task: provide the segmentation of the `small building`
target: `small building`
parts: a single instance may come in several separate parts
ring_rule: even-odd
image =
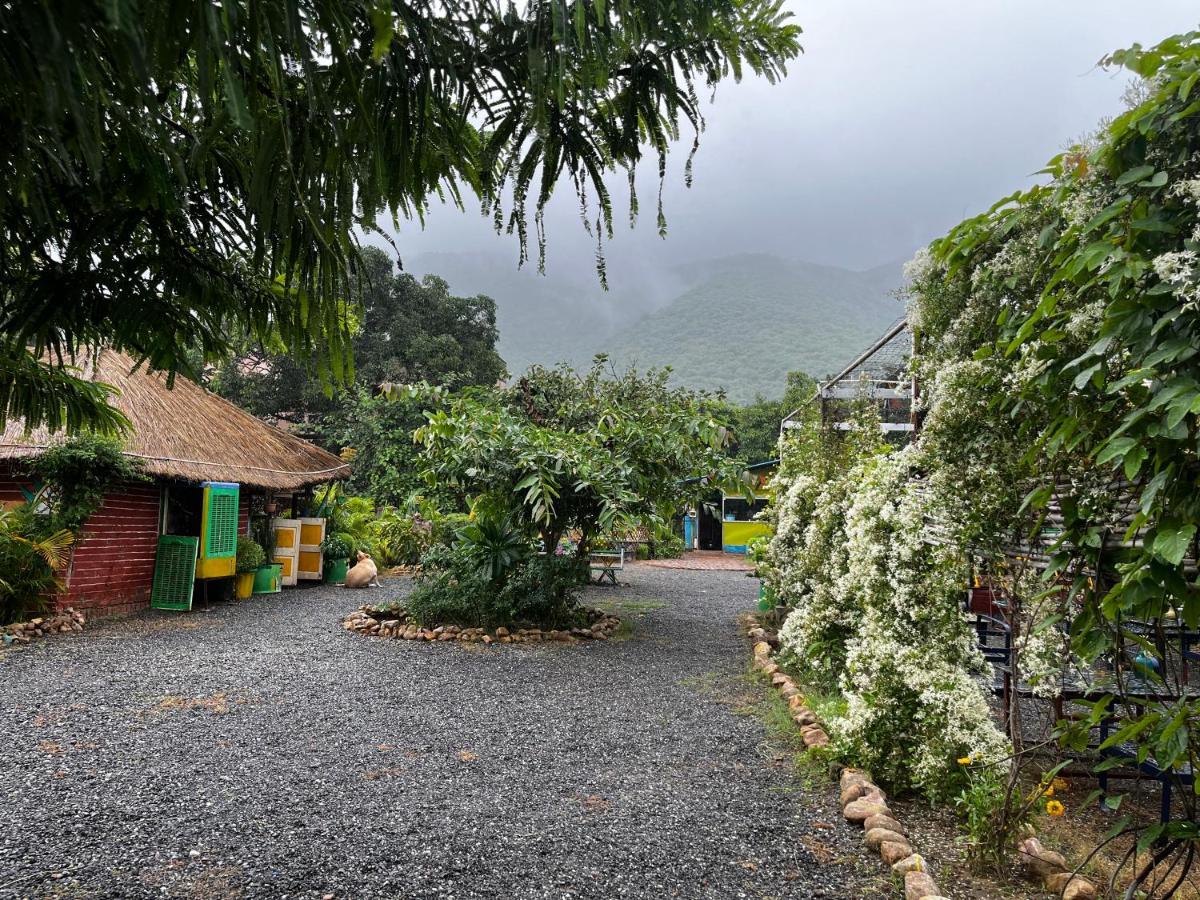
[[[132,426],[126,438],[126,455],[141,461],[147,480],[113,486],[99,510],[89,518],[72,549],[55,605],[85,610],[92,616],[135,611],[149,605],[164,536],[191,537],[197,577],[232,575],[237,536],[249,534],[252,505],[266,515],[276,494],[309,491],[313,485],[348,477],[350,468],[341,458],[264,422],[191,381],[181,377],[168,389],[165,376],[137,367],[128,355],[103,349],[81,366],[83,377],[118,389],[111,402],[128,418]],[[26,431],[22,421],[8,421],[0,435],[0,505],[30,500],[39,488],[22,464],[51,446],[55,438],[42,430]]]
[[[771,535],[770,524],[756,517],[765,510],[769,502],[768,483],[779,463],[778,458],[749,465],[745,468],[751,480],[745,491],[737,493],[716,493],[684,518],[684,538],[686,547],[703,550],[721,550],[731,553],[745,553],[751,541],[758,537]]]

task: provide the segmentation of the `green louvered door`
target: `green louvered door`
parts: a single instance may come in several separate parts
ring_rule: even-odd
[[[200,552],[196,575],[201,579],[230,577],[235,574],[238,523],[239,485],[235,483],[205,482],[203,486],[203,502]]]
[[[227,483],[208,483],[205,487],[205,510],[207,519],[204,537],[203,557],[212,559],[236,556],[238,519],[239,485]]]
[[[177,610],[191,610],[199,538],[192,536],[161,535],[158,542],[151,600],[151,608]]]

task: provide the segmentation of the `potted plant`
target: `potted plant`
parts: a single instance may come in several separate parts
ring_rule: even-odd
[[[328,535],[320,545],[324,558],[324,567],[325,579],[327,583],[340,584],[344,582],[348,569],[349,559],[354,549],[353,543],[349,536],[342,532],[335,532]]]
[[[262,546],[256,541],[247,537],[242,537],[237,541],[236,558],[236,594],[239,599],[248,599],[253,592],[255,578],[257,570],[264,564],[266,557]]]

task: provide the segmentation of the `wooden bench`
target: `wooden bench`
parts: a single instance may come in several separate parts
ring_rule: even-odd
[[[617,582],[617,573],[624,569],[625,553],[624,547],[614,551],[594,551],[589,554],[589,567],[593,583],[602,584],[606,578],[615,586]]]

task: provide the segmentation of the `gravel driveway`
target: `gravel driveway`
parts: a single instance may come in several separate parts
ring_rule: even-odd
[[[808,784],[765,743],[763,721],[745,706],[763,702],[764,689],[743,679],[748,657],[735,617],[752,606],[756,583],[739,573],[680,571],[631,566],[618,588],[588,588],[587,603],[611,602],[634,627],[625,639],[576,645],[440,645],[366,638],[343,630],[338,620],[362,601],[390,599],[408,588],[399,578],[367,593],[320,586],[184,614],[153,613],[90,627],[83,635],[47,640],[0,657],[0,897],[75,897],[840,898],[883,896],[879,869],[838,815],[833,785],[822,778]]]

